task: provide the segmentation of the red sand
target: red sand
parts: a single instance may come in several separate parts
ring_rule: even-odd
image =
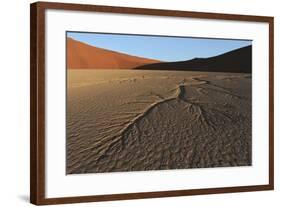
[[[70,69],[132,69],[145,64],[157,63],[161,61],[151,59],[143,58],[113,51],[95,47],[75,40],[67,37],[67,68]]]

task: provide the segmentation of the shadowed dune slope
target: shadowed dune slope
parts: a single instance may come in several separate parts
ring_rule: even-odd
[[[132,69],[145,64],[158,63],[161,61],[156,60],[138,57],[125,54],[117,52],[96,47],[80,42],[70,38],[67,38],[67,68],[70,69]]]
[[[135,69],[152,70],[172,70],[195,71],[218,72],[246,73],[251,73],[252,69],[252,46],[248,46],[241,48],[216,56],[208,58],[195,58],[190,60],[184,61],[172,62],[158,63],[148,64],[136,67]]]

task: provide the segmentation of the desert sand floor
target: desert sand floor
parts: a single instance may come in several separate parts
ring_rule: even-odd
[[[251,101],[251,74],[168,71],[113,70],[67,70],[67,121],[66,160],[67,164],[66,169],[67,174],[154,170],[242,166],[251,165]]]

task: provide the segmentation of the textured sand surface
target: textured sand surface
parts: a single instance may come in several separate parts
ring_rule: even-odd
[[[68,174],[150,170],[198,168],[235,166],[246,166],[251,165],[251,84],[251,75],[239,73],[219,73],[197,72],[167,71],[117,70],[68,70],[67,103],[67,163],[66,170]]]

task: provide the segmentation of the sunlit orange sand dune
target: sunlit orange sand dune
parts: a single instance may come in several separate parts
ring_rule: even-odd
[[[145,64],[159,63],[160,61],[156,60],[139,57],[126,54],[113,51],[92,46],[75,40],[71,38],[67,38],[67,68],[70,69],[132,69]]]

